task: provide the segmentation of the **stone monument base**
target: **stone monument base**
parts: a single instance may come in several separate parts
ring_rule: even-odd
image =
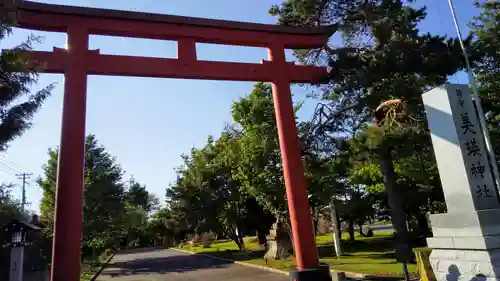
[[[267,252],[266,252],[264,257],[265,259],[278,260],[285,259],[290,256],[288,248],[286,245],[282,245],[285,243],[279,243],[282,241],[270,240],[268,242],[268,247]]]
[[[500,209],[486,210],[440,214],[430,216],[434,237],[427,239],[429,248],[433,249],[429,259],[437,281],[487,281],[500,280]]]
[[[495,281],[500,280],[500,249],[492,250],[468,250],[446,249],[433,249],[430,258],[430,262],[437,281]]]
[[[276,241],[274,240],[268,240],[268,247],[267,251],[264,256],[265,259],[269,259],[273,260],[280,259],[279,251],[278,250],[278,245]]]

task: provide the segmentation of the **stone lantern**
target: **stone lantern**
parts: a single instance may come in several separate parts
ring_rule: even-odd
[[[23,281],[24,246],[29,246],[34,242],[28,239],[28,233],[33,232],[40,231],[39,227],[26,223],[16,219],[12,219],[10,222],[0,228],[3,238],[1,242],[2,248],[11,248],[10,263],[10,268],[9,281]]]

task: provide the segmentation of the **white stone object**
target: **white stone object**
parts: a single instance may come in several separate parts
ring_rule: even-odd
[[[277,241],[273,240],[269,240],[267,241],[268,247],[268,249],[264,256],[264,259],[277,260],[281,259],[280,258],[279,252],[278,249],[278,245]]]
[[[11,248],[10,261],[10,268],[9,281],[23,281],[23,273],[24,251],[24,247],[13,247],[15,248]]]
[[[345,281],[346,279],[345,272],[333,271],[331,273],[332,281]]]
[[[467,85],[445,84],[424,94],[423,99],[435,154],[447,207],[449,213],[430,215],[430,219],[434,237],[427,239],[428,245],[433,250],[430,256],[430,262],[436,277],[438,281],[481,281],[500,280],[500,204],[487,157],[484,140],[469,89]]]
[[[202,240],[203,248],[210,248],[213,241],[213,237],[211,233],[203,233],[202,236]]]
[[[500,207],[498,197],[487,158],[487,154],[480,126],[467,85],[445,84],[422,95],[425,108],[435,154],[447,206],[449,212],[471,210],[491,209]]]

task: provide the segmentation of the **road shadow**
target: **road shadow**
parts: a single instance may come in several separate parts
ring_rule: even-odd
[[[118,251],[120,255],[133,254],[149,252],[165,251],[164,250],[168,249],[167,247],[163,246],[159,246],[157,247],[140,248],[130,249],[118,249]]]
[[[390,258],[395,258],[394,249],[394,240],[391,238],[376,238],[371,240],[351,241],[342,241],[343,256],[349,256],[354,255],[359,257],[374,258],[381,258],[385,259]],[[334,248],[333,244],[329,243],[327,244],[323,244],[318,246],[318,253],[320,258],[323,258],[335,256]]]
[[[101,276],[120,277],[118,276],[137,275],[159,274],[178,273],[182,273],[204,269],[211,269],[224,268],[233,263],[234,262],[225,261],[197,255],[184,255],[181,254],[177,255],[162,257],[156,257],[144,258],[120,262],[111,262],[101,274]]]
[[[454,264],[453,264],[448,267],[448,273],[446,276],[446,280],[449,281],[457,281],[460,279],[461,273],[457,266]],[[488,279],[485,275],[481,274],[476,274],[475,276],[470,279],[470,281],[485,281]]]
[[[230,259],[236,261],[245,261],[257,259],[264,259],[264,256],[266,252],[265,250],[240,251],[238,250],[226,250],[222,251],[218,251],[207,253],[206,254],[220,258],[225,258]],[[202,253],[198,253],[194,255],[205,255]]]

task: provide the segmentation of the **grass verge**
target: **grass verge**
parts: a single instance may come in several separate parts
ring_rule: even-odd
[[[343,237],[342,246],[343,256],[339,258],[335,257],[333,247],[333,238],[331,234],[316,236],[320,261],[329,264],[332,269],[342,271],[368,274],[382,276],[402,276],[402,264],[396,262],[394,251],[394,242],[392,238],[392,231],[380,231],[374,233],[374,237],[369,237],[357,236],[355,241],[348,241],[347,236]],[[204,248],[200,245],[193,246],[187,245],[178,248],[197,253],[209,254],[214,256],[273,268],[286,271],[295,266],[294,258],[290,257],[284,260],[269,260],[267,264],[263,257],[265,252],[259,248],[256,238],[252,237],[244,238],[247,251],[243,252],[239,251],[236,244],[230,240],[216,241],[208,248]],[[408,268],[411,275],[417,275],[417,268],[415,264],[408,264]]]
[[[82,264],[81,272],[80,281],[91,281],[96,274],[101,268],[107,264],[114,253],[111,251],[106,251],[100,256],[99,256],[97,261],[87,260]]]

